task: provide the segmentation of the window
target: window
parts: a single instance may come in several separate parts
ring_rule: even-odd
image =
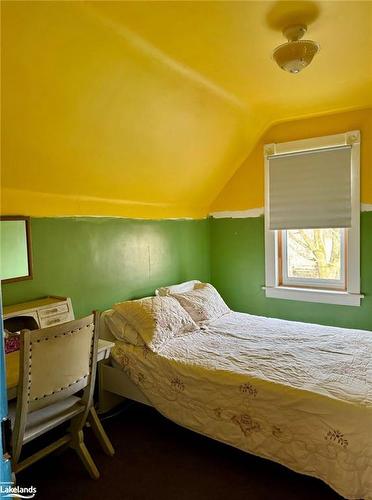
[[[350,305],[360,305],[359,232],[359,157],[360,137],[358,131],[343,134],[265,146],[265,233],[266,297]]]
[[[288,286],[300,286],[316,288],[346,290],[345,274],[346,262],[345,263],[346,249],[345,229],[335,228],[318,228],[316,229],[282,230],[278,235],[279,247],[278,256],[281,271],[280,284]]]

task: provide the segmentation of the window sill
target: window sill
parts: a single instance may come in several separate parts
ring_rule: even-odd
[[[353,293],[337,291],[321,290],[317,289],[299,288],[280,286],[275,287],[264,287],[266,297],[271,298],[275,298],[311,302],[353,306],[360,306],[360,302],[364,295]]]

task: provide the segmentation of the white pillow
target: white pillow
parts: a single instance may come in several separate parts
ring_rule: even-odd
[[[192,281],[187,281],[179,284],[167,286],[168,287],[162,287],[155,290],[155,294],[158,295],[162,296],[166,296],[177,293],[182,293],[187,292],[192,290],[196,284],[202,283],[198,280],[190,280]]]
[[[116,339],[124,341],[131,344],[139,346],[144,345],[144,342],[141,337],[138,333],[118,312],[113,310],[106,313],[104,318],[106,325],[112,334]]]
[[[193,290],[183,293],[172,294],[172,297],[175,297],[196,323],[200,323],[217,319],[223,315],[229,313],[230,310],[216,289],[211,284],[205,283],[201,283],[195,285]]]
[[[113,306],[115,311],[125,318],[129,323],[140,335],[147,346],[154,350],[158,349],[171,338],[197,329],[197,326],[190,316],[173,297],[164,297],[157,296],[142,299],[123,302]]]

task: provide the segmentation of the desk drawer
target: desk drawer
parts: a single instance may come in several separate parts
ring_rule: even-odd
[[[50,317],[40,319],[41,328],[43,328],[53,326],[67,322],[71,320],[69,311],[66,313],[57,315]]]
[[[48,308],[44,308],[39,310],[38,313],[40,321],[44,318],[46,318],[68,312],[68,305],[65,303],[57,305]]]

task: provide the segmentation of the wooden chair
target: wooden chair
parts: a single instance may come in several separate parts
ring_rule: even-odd
[[[53,451],[65,446],[70,446],[75,450],[93,479],[98,479],[99,472],[84,443],[83,428],[93,404],[93,394],[97,362],[98,326],[98,312],[82,319],[73,321],[57,326],[32,331],[26,330],[21,331],[20,372],[16,408],[13,408],[14,418],[13,443],[13,472],[17,473]],[[23,445],[68,420],[71,421],[67,433],[62,437],[48,446],[21,461],[20,456]]]

